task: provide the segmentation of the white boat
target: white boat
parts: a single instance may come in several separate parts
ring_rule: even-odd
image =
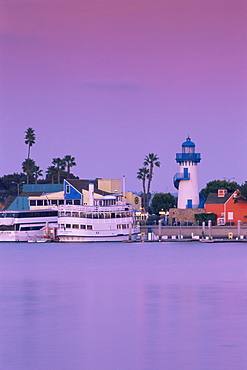
[[[125,202],[122,194],[116,194],[104,196],[98,199],[94,199],[93,185],[89,184],[89,204],[84,206],[74,205],[67,205],[59,206],[58,211],[58,228],[57,235],[60,242],[94,242],[123,241],[134,240],[140,232],[140,227],[136,223],[134,213],[132,209],[132,205]]]
[[[57,223],[57,216],[58,212],[54,210],[45,209],[47,210],[38,210],[16,211],[4,211],[0,212],[0,242],[31,242],[50,241],[56,239]]]

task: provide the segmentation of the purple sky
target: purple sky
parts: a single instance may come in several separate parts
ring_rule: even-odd
[[[199,184],[200,190],[210,180],[235,177],[236,182],[243,183],[247,178],[247,4],[246,0],[67,0],[0,0],[0,28],[1,32],[0,63],[0,123],[1,133],[0,156],[1,160],[0,175],[21,171],[21,164],[27,156],[27,147],[24,143],[24,131],[29,127],[34,127],[37,140],[31,151],[31,156],[44,171],[51,164],[52,158],[70,154],[76,158],[77,166],[72,169],[73,173],[81,178],[120,178],[126,174],[127,190],[141,190],[141,181],[136,179],[136,172],[142,165],[144,156],[152,151],[158,155],[162,164],[160,169],[155,170],[152,186],[153,191],[175,192],[172,181],[173,175],[179,170],[175,160],[175,153],[180,152],[182,143],[189,134],[196,145],[196,151],[202,153],[202,162],[198,165]]]

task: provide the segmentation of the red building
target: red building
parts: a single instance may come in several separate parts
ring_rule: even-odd
[[[233,193],[228,193],[226,189],[219,189],[217,193],[211,193],[209,194],[205,203],[205,213],[215,213],[217,216],[217,225],[237,225],[238,220],[243,221],[241,222],[247,224],[247,202],[240,199],[239,200],[240,194],[239,190],[237,190]]]

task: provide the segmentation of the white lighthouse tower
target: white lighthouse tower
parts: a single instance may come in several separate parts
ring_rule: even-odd
[[[195,153],[195,144],[192,142],[189,136],[182,145],[182,153],[176,153],[176,160],[180,167],[178,172],[174,177],[174,185],[177,190],[178,188],[178,203],[177,208],[181,209],[194,208],[198,208],[200,204],[199,193],[198,189],[197,166],[201,159],[200,153]]]

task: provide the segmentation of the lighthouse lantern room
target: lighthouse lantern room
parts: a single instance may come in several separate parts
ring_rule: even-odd
[[[194,142],[192,142],[189,136],[186,140],[182,145],[182,153],[176,153],[176,162],[179,163],[179,172],[174,177],[174,185],[177,190],[178,188],[178,204],[177,208],[181,209],[192,208],[198,208],[200,203],[198,187],[197,169],[197,165],[200,161],[201,157],[200,153],[195,153],[195,146]]]

